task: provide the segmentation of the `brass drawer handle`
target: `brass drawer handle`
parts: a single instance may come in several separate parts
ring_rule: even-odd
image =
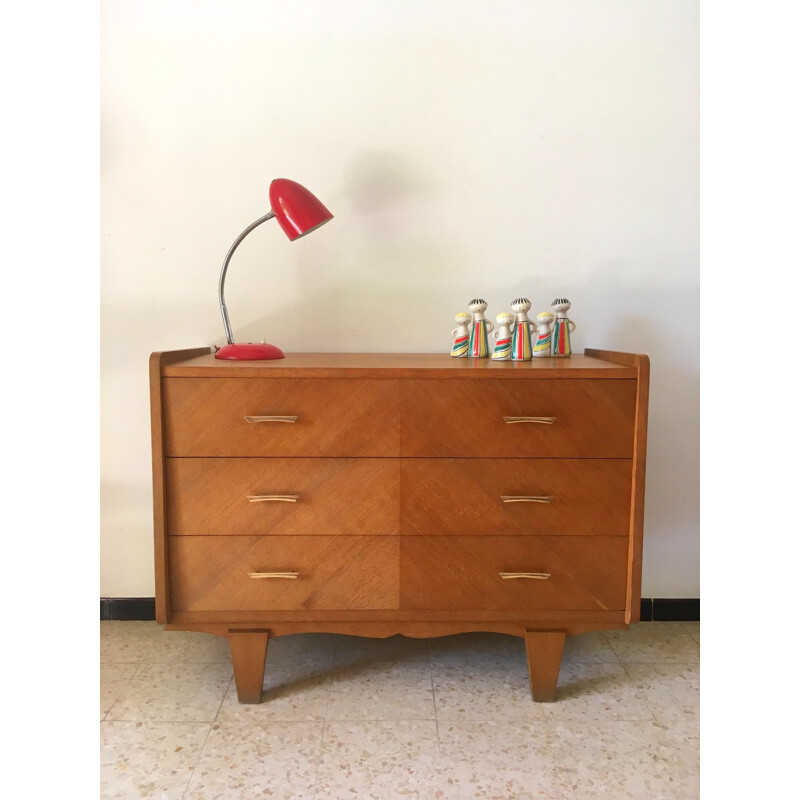
[[[548,504],[552,502],[554,496],[501,496],[502,501],[505,503],[515,503],[519,502],[536,503],[543,503]]]
[[[504,580],[513,579],[524,579],[547,580],[551,577],[551,573],[521,572],[498,572],[500,578]]]
[[[248,573],[249,578],[254,579],[269,579],[273,578],[284,579],[297,579],[300,573],[291,571],[292,572],[252,572]]]
[[[249,423],[274,422],[291,423],[295,423],[299,416],[245,416],[245,420]]]
[[[556,421],[556,417],[519,416],[504,416],[503,419],[507,424],[522,423],[538,423],[551,425]]]
[[[293,503],[297,502],[299,495],[260,495],[256,496],[247,496],[248,501],[252,503],[273,501],[284,502],[289,502]]]

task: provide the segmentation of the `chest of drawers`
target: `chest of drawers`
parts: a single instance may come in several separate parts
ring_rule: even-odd
[[[649,362],[646,356],[595,350],[571,358],[510,362],[458,359],[436,354],[291,354],[279,361],[251,362],[218,361],[205,349],[153,353],[150,362],[157,621],[169,629],[204,631],[229,638],[239,701],[259,702],[269,638],[300,632],[336,632],[375,637],[398,635],[425,637],[479,630],[524,636],[534,700],[553,701],[565,637],[589,631],[625,628],[639,616]]]

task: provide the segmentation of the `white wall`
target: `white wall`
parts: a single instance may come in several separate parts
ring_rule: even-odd
[[[523,293],[542,311],[557,294],[569,296],[578,326],[573,345],[649,353],[652,373],[642,596],[698,597],[699,580],[698,0],[466,0],[300,1],[105,0],[102,6],[102,315],[101,596],[150,596],[154,594],[147,358],[151,351],[224,343],[216,295],[219,267],[229,245],[242,229],[268,210],[267,189],[271,177],[293,177],[316,193],[336,215],[332,224],[291,245],[273,222],[253,233],[237,252],[226,285],[226,298],[237,340],[272,340],[288,351],[449,351],[453,315],[475,294],[486,297],[492,317]]]

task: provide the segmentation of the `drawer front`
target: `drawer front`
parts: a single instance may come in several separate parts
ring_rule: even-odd
[[[166,460],[167,506],[167,530],[170,535],[466,535],[629,535],[632,461],[623,459],[512,459],[274,458],[171,458]]]
[[[391,380],[229,378],[166,378],[162,380],[165,451],[166,456],[376,456],[399,455],[400,430],[398,382]]]
[[[238,535],[291,534],[299,535],[342,534],[384,535],[399,533],[399,459],[299,458],[174,458],[166,460],[167,502],[167,532],[173,535]]]
[[[626,598],[628,539],[619,537],[536,537],[427,536],[400,538],[400,607],[405,610],[483,610],[487,611],[588,610],[624,610]],[[504,577],[500,575],[527,574],[541,577]]]
[[[173,611],[228,611],[398,609],[399,577],[398,537],[318,536],[313,537],[293,536],[267,537],[238,536],[169,537],[170,600]],[[297,573],[297,577],[279,577],[279,575]]]
[[[627,536],[630,529],[632,461],[623,459],[406,459],[402,468],[402,534],[555,535],[600,535]]]
[[[636,380],[456,380],[410,380],[405,382],[402,437],[402,456],[501,457],[632,458],[636,391]]]

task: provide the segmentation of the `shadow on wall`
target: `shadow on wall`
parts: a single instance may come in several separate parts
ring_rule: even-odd
[[[695,585],[699,579],[699,552],[695,564],[687,569],[687,556],[698,548],[700,497],[699,445],[700,374],[698,358],[685,356],[697,348],[696,334],[699,315],[699,293],[696,286],[665,287],[637,286],[615,287],[598,275],[596,280],[586,284],[585,296],[591,298],[593,307],[600,309],[613,298],[615,307],[632,308],[644,313],[620,316],[606,330],[587,337],[588,346],[608,349],[647,353],[651,363],[645,515],[644,578],[647,591],[660,591],[658,586],[649,587],[648,575],[678,574],[681,567],[688,586]],[[657,309],[661,319],[671,321],[669,329],[653,323]],[[653,317],[645,316],[648,306],[654,310]],[[689,322],[685,330],[680,328],[680,319]]]
[[[389,151],[364,151],[347,168],[342,193],[329,202],[335,216],[337,206],[343,206],[359,232],[347,252],[337,251],[337,240],[329,239],[323,244],[309,242],[290,254],[291,270],[296,279],[299,302],[272,309],[263,316],[236,324],[235,334],[238,341],[260,341],[262,335],[276,343],[294,342],[289,349],[328,352],[351,348],[364,352],[402,352],[411,349],[402,337],[402,324],[418,324],[419,286],[424,285],[428,307],[461,310],[453,305],[452,279],[470,265],[470,254],[456,241],[448,241],[441,231],[428,234],[418,220],[426,217],[423,199],[433,205],[437,204],[434,191],[402,156]],[[437,324],[441,335],[430,341],[447,353],[452,316],[446,315]],[[394,328],[399,334],[388,344],[386,335],[376,342],[374,325]],[[320,281],[319,260],[322,251],[326,264],[333,265]],[[372,276],[366,265],[380,265]],[[211,340],[219,341],[219,334],[215,331]],[[467,303],[466,296],[457,302]]]

